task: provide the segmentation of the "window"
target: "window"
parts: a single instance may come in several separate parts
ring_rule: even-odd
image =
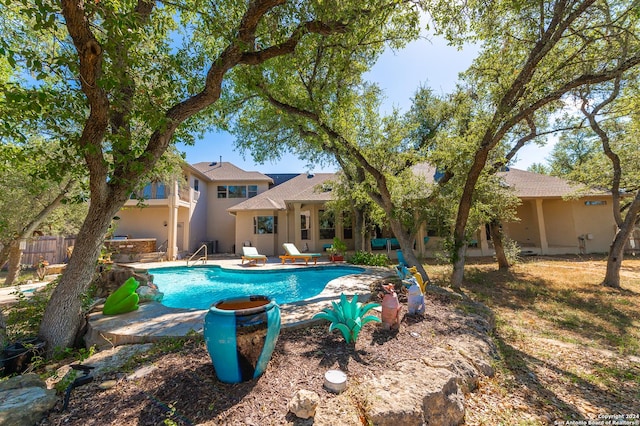
[[[343,238],[344,240],[348,240],[353,238],[352,221],[351,215],[347,214],[343,214]]]
[[[258,216],[254,218],[254,234],[277,234],[277,217],[273,216]]]
[[[217,198],[227,198],[227,187],[225,186],[218,186],[217,189]]]
[[[320,239],[333,239],[335,236],[335,223],[334,216],[332,212],[327,212],[323,210],[319,210],[319,227]]]
[[[193,188],[195,191],[199,191],[199,181],[198,179],[194,179],[193,184]]]
[[[309,211],[306,211],[302,212],[300,217],[301,223],[301,240],[309,240],[310,238],[310,223],[311,225],[310,217],[310,213]]]
[[[249,185],[248,188],[248,196],[249,198],[254,197],[257,195],[258,188],[257,185]]]
[[[163,199],[167,198],[166,195],[166,188],[164,184],[162,183],[156,183],[156,194],[155,198],[158,199]]]
[[[168,194],[167,188],[165,184],[160,182],[153,182],[145,185],[142,190],[138,190],[130,194],[130,199],[142,199],[146,200],[159,199],[166,199]]]
[[[246,186],[228,186],[228,197],[231,198],[246,198],[247,190]]]
[[[602,205],[606,205],[606,201],[585,201],[585,205],[587,206]]]
[[[144,199],[152,199],[152,186],[151,184],[147,184],[143,189],[143,193],[142,194]]]

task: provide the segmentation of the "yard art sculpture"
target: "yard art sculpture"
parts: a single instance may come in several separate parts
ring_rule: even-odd
[[[115,291],[109,296],[107,298],[103,307],[103,315],[114,315],[133,311],[138,309],[139,295],[135,292],[139,285],[139,282],[134,277],[130,277]]]
[[[401,306],[394,288],[393,284],[389,284],[385,285],[382,285],[384,292],[382,303],[382,323],[384,329],[395,329],[400,327],[400,315],[402,306]]]
[[[407,300],[408,306],[408,314],[413,315],[420,314],[420,315],[424,314],[425,310],[425,305],[424,296],[421,288],[419,284],[415,278],[412,278],[408,281],[412,281],[414,283],[409,287],[408,292]]]

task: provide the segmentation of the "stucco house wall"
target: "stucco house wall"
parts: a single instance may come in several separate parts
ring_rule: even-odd
[[[536,220],[535,205],[535,200],[523,200],[522,204],[517,207],[516,216],[521,220],[514,222],[508,222],[503,225],[503,229],[508,236],[513,240],[518,242],[523,247],[539,245],[540,241],[540,236]]]
[[[577,251],[578,247],[578,235],[576,231],[574,217],[572,210],[572,202],[560,200],[543,200],[542,204],[544,215],[546,234],[549,247],[565,247],[573,251]]]
[[[150,207],[141,208],[137,207],[127,207],[122,209],[118,214],[119,220],[116,221],[117,225],[114,235],[120,236],[125,235],[131,238],[156,238],[158,245],[167,239],[167,230],[164,225],[168,214],[168,207],[164,206]]]
[[[584,247],[585,253],[607,253],[615,235],[616,227],[611,204],[611,198],[587,198],[589,199],[572,200],[573,215],[575,219],[575,227],[577,236],[582,236],[584,239]]]
[[[207,241],[207,212],[209,193],[209,187],[200,176],[191,173],[188,177],[189,182],[190,200],[190,207],[189,211],[190,217],[187,221],[189,233],[187,245],[189,252],[195,252],[201,245],[203,241]],[[198,191],[194,188],[196,179],[198,183]]]

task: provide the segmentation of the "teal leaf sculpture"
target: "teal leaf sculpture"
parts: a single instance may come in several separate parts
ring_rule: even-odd
[[[377,303],[369,303],[365,305],[358,302],[358,297],[356,294],[349,302],[343,292],[340,297],[340,303],[332,302],[332,308],[326,308],[321,312],[315,315],[313,319],[325,319],[331,322],[329,329],[330,332],[336,329],[340,331],[347,343],[355,343],[362,328],[367,322],[381,322],[380,318],[374,315],[365,315],[368,311],[381,305]]]

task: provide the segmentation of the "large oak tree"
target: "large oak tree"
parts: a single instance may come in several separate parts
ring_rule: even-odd
[[[595,0],[562,0],[546,1],[538,0],[527,2],[494,2],[489,5],[482,1],[449,2],[433,1],[430,9],[436,23],[449,39],[458,42],[472,40],[482,44],[482,51],[468,71],[464,73],[460,89],[476,100],[473,113],[464,120],[464,130],[456,136],[466,141],[464,152],[470,154],[460,161],[443,163],[443,167],[464,174],[464,188],[460,197],[454,231],[454,269],[451,282],[455,286],[460,286],[463,280],[465,257],[465,235],[477,183],[484,174],[497,172],[501,166],[513,159],[520,148],[550,131],[548,118],[551,113],[562,109],[568,94],[586,85],[610,81],[640,65],[639,17],[636,2]]]
[[[48,305],[39,333],[47,341],[49,354],[56,348],[72,345],[81,324],[81,296],[90,282],[104,235],[112,219],[135,187],[157,163],[169,146],[177,140],[191,141],[195,135],[224,120],[227,112],[223,106],[215,106],[222,97],[235,90],[233,81],[225,78],[236,70],[259,65],[281,56],[295,54],[299,44],[330,36],[337,48],[348,49],[355,44],[368,42],[367,32],[375,33],[389,23],[389,11],[402,10],[402,3],[381,1],[362,2],[354,1],[301,1],[269,0],[206,2],[188,0],[167,2],[146,0],[100,1],[67,0],[30,3],[24,0],[22,9],[7,0],[2,3],[3,11],[11,9],[31,32],[57,34],[61,30],[66,35],[55,38],[55,47],[34,64],[32,52],[4,50],[14,63],[24,62],[67,79],[70,96],[65,110],[70,112],[53,123],[52,128],[69,147],[70,156],[77,152],[84,164],[88,175],[91,201],[87,217],[78,235],[74,253]],[[25,84],[16,88],[16,92],[41,92],[44,86]],[[65,119],[72,123],[65,126],[59,124]],[[352,37],[356,29],[363,37]]]

